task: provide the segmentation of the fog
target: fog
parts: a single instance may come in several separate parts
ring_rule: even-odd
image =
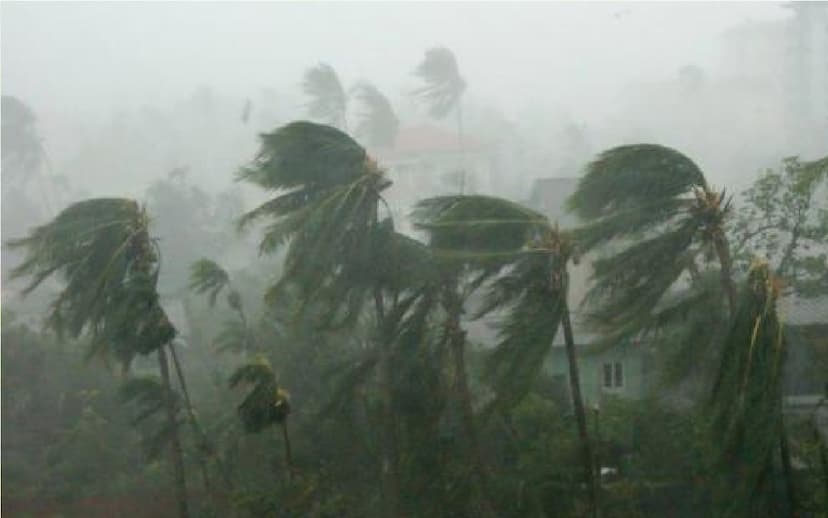
[[[715,182],[734,182],[786,154],[816,153],[813,135],[808,140],[787,131],[784,68],[770,57],[742,56],[754,45],[750,39],[728,43],[727,31],[782,23],[793,15],[777,3],[674,4],[558,3],[405,3],[9,3],[2,6],[3,94],[19,97],[36,112],[40,133],[55,170],[88,191],[144,190],[147,179],[162,176],[173,167],[189,164],[196,178],[211,188],[224,188],[236,166],[251,156],[256,132],[304,115],[300,84],[303,71],[321,61],[332,65],[346,84],[368,78],[390,97],[406,126],[423,117],[407,94],[417,83],[411,72],[429,47],[446,46],[454,52],[468,86],[466,101],[472,133],[484,133],[490,142],[504,136],[492,125],[492,114],[518,132],[538,153],[560,161],[561,129],[573,124],[585,130],[592,152],[630,140],[655,141],[682,149],[708,170]],[[139,132],[174,125],[176,136],[146,141],[125,172],[102,158],[117,129]],[[501,174],[514,193],[524,192],[533,176],[560,175],[558,171],[534,171],[519,162]],[[213,94],[221,116],[199,114],[182,106],[199,90]],[[679,71],[688,66],[700,68],[704,81],[697,92],[683,93]],[[254,100],[253,124],[243,127],[237,119],[246,98]],[[141,146],[140,141],[118,146]],[[204,150],[217,156],[198,156]]]
[[[828,195],[828,3],[554,3],[230,2],[1,2],[0,7],[2,86],[2,387],[3,513],[9,516],[450,517],[817,516],[828,503]]]

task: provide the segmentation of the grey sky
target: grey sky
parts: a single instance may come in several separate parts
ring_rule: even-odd
[[[180,3],[28,3],[2,2],[2,39],[3,93],[20,96],[36,108],[53,111],[69,105],[76,109],[128,107],[143,102],[162,102],[188,94],[198,84],[209,84],[221,92],[244,95],[264,87],[294,89],[303,69],[320,60],[333,64],[344,78],[366,77],[397,93],[412,82],[411,71],[427,47],[444,44],[455,51],[475,97],[494,101],[510,111],[533,99],[595,110],[610,105],[617,90],[630,80],[672,76],[681,65],[693,63],[712,68],[716,65],[718,37],[722,30],[744,21],[779,18],[787,14],[777,3],[614,3],[594,2],[546,3],[215,3],[186,2]]]

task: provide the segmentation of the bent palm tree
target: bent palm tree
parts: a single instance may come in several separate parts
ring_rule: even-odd
[[[305,71],[302,87],[305,94],[311,98],[308,108],[309,116],[343,130],[347,131],[346,111],[347,107],[347,95],[338,76],[333,68],[329,64],[321,63]]]
[[[598,249],[606,253],[593,263],[593,285],[587,296],[587,303],[593,306],[590,316],[591,323],[606,333],[608,343],[635,335],[654,326],[659,319],[657,314],[669,290],[678,286],[683,275],[691,281],[698,280],[702,273],[698,261],[708,265],[713,257],[717,257],[721,292],[732,315],[735,296],[730,252],[724,225],[731,204],[724,193],[713,190],[696,164],[678,151],[660,145],[640,144],[619,147],[603,152],[588,166],[586,175],[580,179],[576,192],[568,200],[569,208],[586,222],[575,234],[581,252]]]
[[[436,119],[444,119],[453,109],[456,115],[458,138],[462,154],[464,153],[463,144],[463,125],[461,99],[467,85],[460,73],[455,56],[449,48],[439,47],[427,50],[423,60],[417,67],[414,73],[426,84],[413,92],[414,96],[428,105],[429,114]],[[461,164],[462,169],[460,194],[463,194],[465,186],[465,164]]]
[[[360,315],[368,300],[372,300],[377,323],[376,346],[379,352],[380,382],[383,400],[382,483],[386,516],[398,516],[399,484],[392,397],[391,344],[386,331],[388,308],[386,297],[390,289],[391,310],[397,305],[401,279],[399,246],[402,237],[395,233],[390,218],[379,217],[381,193],[391,183],[362,147],[346,134],[332,127],[301,121],[291,123],[261,137],[261,149],[251,165],[240,172],[239,178],[276,193],[275,197],[243,216],[240,224],[244,226],[266,217],[270,220],[264,230],[260,251],[270,252],[289,241],[282,278],[266,293],[266,299],[277,300],[289,285],[299,283],[304,287],[303,307],[322,302],[329,306],[327,325],[342,325],[352,322]]]
[[[569,366],[571,394],[582,448],[584,473],[593,514],[597,513],[597,498],[592,450],[586,426],[586,418],[580,388],[579,373],[568,307],[568,265],[573,253],[570,237],[551,225],[544,216],[524,207],[502,199],[482,196],[448,196],[422,201],[417,214],[420,227],[429,230],[435,254],[478,273],[473,285],[478,284],[502,270],[506,271],[491,282],[481,305],[477,312],[478,317],[497,311],[505,312],[500,323],[499,343],[489,358],[486,371],[497,394],[496,404],[505,408],[514,405],[530,390],[551,350],[554,338],[559,329],[563,330]],[[459,312],[456,304],[447,306],[448,325],[453,328],[459,327]],[[457,300],[455,295],[448,300]]]
[[[251,387],[250,391],[238,407],[238,413],[246,433],[258,433],[271,426],[277,424],[281,426],[284,444],[284,454],[288,478],[292,478],[294,471],[287,421],[290,411],[289,394],[278,385],[275,374],[270,365],[265,359],[261,358],[238,368],[231,376],[229,382],[231,389],[240,385],[247,385]]]
[[[182,450],[176,420],[176,410],[170,378],[166,349],[171,347],[177,333],[160,304],[156,287],[159,273],[159,258],[154,241],[149,237],[147,213],[133,200],[116,198],[100,198],[75,203],[60,213],[50,222],[34,229],[28,237],[11,241],[8,246],[25,249],[26,256],[22,264],[13,270],[12,277],[29,276],[34,277],[23,293],[30,292],[46,279],[56,273],[67,283],[53,303],[47,322],[61,336],[68,334],[75,338],[86,332],[90,338],[90,355],[115,356],[127,371],[135,356],[156,353],[165,394],[165,407],[170,430],[171,452],[175,475],[179,514],[187,517],[188,512]]]

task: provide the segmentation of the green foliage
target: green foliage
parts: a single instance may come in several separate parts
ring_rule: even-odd
[[[773,456],[779,443],[782,426],[782,394],[781,389],[782,367],[785,355],[785,342],[782,327],[775,312],[779,286],[766,264],[755,264],[750,270],[746,283],[739,296],[738,308],[725,340],[719,372],[713,388],[711,406],[713,439],[721,451],[716,467],[718,476],[718,504],[722,516],[776,516],[772,482],[774,470]]]
[[[428,231],[430,246],[438,256],[448,258],[455,257],[463,261],[509,260],[548,224],[546,218],[538,213],[520,205],[501,198],[478,195],[457,195],[428,198],[417,203],[412,217],[416,228]]]
[[[459,104],[460,99],[466,88],[466,82],[460,75],[455,56],[449,49],[440,47],[429,49],[426,53],[424,59],[418,66],[414,73],[426,84],[414,91],[414,96],[428,105],[430,116],[440,119],[444,117]]]
[[[693,161],[676,150],[656,144],[637,144],[613,148],[603,152],[588,166],[586,175],[580,180],[577,189],[568,202],[569,206],[579,217],[588,220],[611,216],[620,211],[645,207],[651,203],[685,194],[695,188],[707,189],[707,183],[701,171]],[[651,217],[661,216],[658,210]]]
[[[302,88],[305,94],[311,98],[307,108],[310,116],[330,125],[340,128],[344,128],[346,122],[345,118],[347,101],[347,95],[334,69],[329,64],[322,63],[307,70],[302,84]]]
[[[159,304],[156,289],[158,270],[158,256],[148,235],[146,214],[133,199],[103,198],[79,202],[62,211],[53,221],[34,229],[28,237],[8,242],[11,248],[25,248],[26,258],[12,273],[12,277],[30,276],[34,278],[24,291],[28,293],[53,274],[59,275],[66,284],[52,305],[47,322],[59,333],[75,338],[88,329],[91,335],[90,354],[113,355],[127,368],[136,354],[148,354],[168,343],[175,337],[176,331]]]
[[[800,296],[811,296],[828,292],[828,251],[824,245],[828,237],[828,205],[825,201],[825,191],[828,187],[828,158],[805,163],[795,156],[784,160],[779,170],[766,170],[742,195],[742,203],[732,230],[736,265],[741,270],[746,271],[754,254],[759,254],[773,263],[778,271]]]
[[[374,85],[367,83],[360,83],[354,89],[354,96],[362,107],[362,112],[358,114],[359,119],[355,131],[356,135],[366,139],[372,146],[383,147],[393,147],[399,128],[400,122],[396,115],[390,102]]]
[[[496,309],[506,313],[498,327],[498,342],[489,359],[486,369],[486,377],[490,380],[498,399],[498,404],[512,406],[529,392],[542,370],[561,322],[566,302],[566,291],[560,288],[566,284],[556,284],[549,281],[555,276],[566,275],[565,271],[557,270],[547,254],[541,251],[534,251],[517,260],[509,271],[494,281],[484,300],[480,313],[486,313]]]
[[[229,283],[229,277],[226,271],[221,268],[218,264],[211,260],[203,258],[192,264],[190,278],[190,288],[197,293],[201,294],[209,292],[209,302],[211,307],[215,305],[215,302],[218,295]]]
[[[118,390],[120,398],[132,412],[131,424],[139,429],[142,439],[142,447],[148,461],[155,461],[159,459],[166,449],[170,447],[172,436],[183,421],[181,414],[182,406],[179,395],[173,392],[169,394],[158,378],[153,376],[141,376],[131,378],[125,381]],[[173,399],[173,403],[176,419],[174,423],[167,421],[166,409],[168,393]]]
[[[257,433],[274,424],[279,424],[285,421],[290,412],[290,402],[288,393],[278,386],[275,374],[267,361],[262,358],[240,367],[230,376],[229,383],[231,388],[243,385],[250,386],[250,391],[238,407],[238,414],[242,421],[245,431],[249,433]]]
[[[710,296],[686,298],[677,309],[686,317],[691,309],[708,313],[709,305],[690,306],[690,301],[715,303],[715,295],[727,299],[732,293],[731,264],[725,232],[725,220],[729,212],[729,201],[723,192],[714,192],[709,188],[702,172],[693,161],[676,150],[655,144],[638,144],[613,148],[602,153],[589,165],[575,192],[567,201],[571,210],[586,221],[573,233],[579,253],[594,252],[597,256],[593,263],[592,285],[587,293],[585,314],[587,323],[602,334],[606,346],[664,327],[671,323],[676,311],[664,313],[676,292],[697,291],[696,283],[711,269],[714,257],[719,263],[721,289],[717,291],[704,290]],[[697,322],[704,319],[692,317]]]

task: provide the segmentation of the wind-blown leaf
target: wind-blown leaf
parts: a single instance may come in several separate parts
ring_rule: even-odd
[[[568,201],[569,207],[579,216],[587,220],[609,215],[614,211],[632,209],[690,192],[694,188],[705,188],[707,184],[702,172],[692,160],[674,149],[654,144],[637,144],[613,148],[602,153],[588,166],[586,175],[580,179],[577,189]]]
[[[487,360],[485,373],[496,393],[496,405],[509,407],[519,402],[531,388],[543,366],[550,351],[564,311],[565,292],[558,289],[549,281],[557,274],[546,252],[537,251],[520,258],[509,271],[494,281],[477,316],[496,310],[506,314],[498,324],[498,344]]]
[[[412,217],[415,227],[428,233],[431,248],[439,255],[443,252],[450,252],[446,255],[468,252],[467,258],[472,258],[476,253],[483,263],[487,258],[514,254],[533,238],[539,234],[541,229],[548,225],[548,221],[543,215],[517,204],[501,198],[478,195],[435,196],[421,201],[415,207]]]
[[[229,276],[226,271],[213,261],[205,258],[202,258],[191,265],[190,288],[198,293],[204,293],[209,292],[209,303],[212,308],[215,304],[216,299],[221,290],[229,284]]]

